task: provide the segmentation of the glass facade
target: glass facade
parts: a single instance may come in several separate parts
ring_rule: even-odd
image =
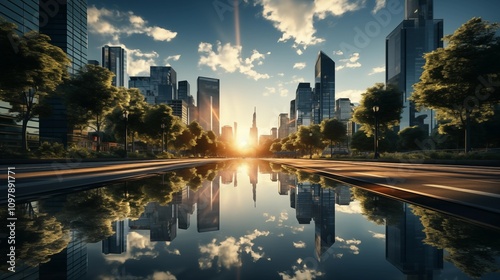
[[[187,102],[189,101],[190,91],[190,85],[188,81],[179,81],[178,84],[178,99],[183,100]]]
[[[198,77],[197,82],[197,91],[198,113],[198,120],[203,129],[207,131],[213,131],[217,135],[219,135],[220,126],[220,122],[219,118],[220,114],[220,80],[211,78],[203,77]]]
[[[315,99],[319,105],[319,112],[315,118],[314,122],[319,124],[323,119],[329,119],[334,117],[335,109],[335,64],[333,60],[321,51],[318,55],[315,67]]]
[[[107,45],[102,48],[102,66],[108,69],[116,75],[113,78],[112,85],[119,87],[126,87],[128,86],[124,83],[129,80],[126,78],[127,72],[127,55],[126,50],[118,46],[112,47]]]
[[[5,0],[0,2],[0,17],[2,17],[7,21],[16,24],[17,28],[18,34],[21,35],[33,30],[38,32],[39,28],[39,0]]]
[[[313,105],[313,95],[312,90],[309,83],[299,83],[296,92],[295,104],[296,118],[296,124],[297,128],[302,125],[306,125],[306,126],[310,125],[313,121],[312,111]]]
[[[134,77],[130,77],[129,84],[129,88],[135,88],[139,89],[145,98],[146,102],[149,104],[154,105],[155,103],[155,97],[153,92],[151,91],[150,86],[150,77],[142,76],[132,76]]]
[[[432,10],[433,4],[432,0],[422,0],[418,1],[406,0],[406,7],[407,11],[405,15],[406,19],[391,32],[386,39],[386,83],[396,84],[402,93],[401,100],[403,107],[400,124],[400,129],[417,125],[421,127],[430,133],[434,129],[436,124],[434,115],[432,110],[427,109],[423,109],[417,112],[413,103],[408,100],[413,91],[413,85],[418,82],[423,71],[422,68],[425,64],[424,54],[444,46],[441,40],[443,36],[443,20],[436,20],[432,19]]]
[[[156,100],[155,99],[156,104],[167,103],[167,101],[176,99],[177,93],[177,80],[176,71],[172,67],[164,66],[150,66],[150,89]]]

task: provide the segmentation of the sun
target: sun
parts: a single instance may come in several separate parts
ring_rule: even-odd
[[[248,145],[247,141],[243,140],[240,140],[238,143],[238,147],[241,148],[246,148]]]

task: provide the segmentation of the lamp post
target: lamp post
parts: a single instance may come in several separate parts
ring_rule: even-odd
[[[309,134],[310,140],[309,138],[310,142],[310,157],[308,158],[312,159],[312,138],[313,134],[311,131]]]
[[[375,105],[372,109],[373,109],[375,122],[375,126],[374,141],[374,159],[378,159],[379,158],[378,147],[378,113],[380,109],[379,106]]]
[[[123,113],[123,117],[125,122],[125,158],[128,158],[128,151],[127,134],[128,134],[127,130],[128,122],[128,117],[129,113],[126,109]]]
[[[162,134],[162,152],[166,151],[165,150],[164,141],[164,134],[165,124],[163,123],[161,124]]]

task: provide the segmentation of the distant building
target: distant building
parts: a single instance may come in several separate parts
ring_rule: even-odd
[[[177,99],[177,76],[176,72],[172,67],[168,66],[150,66],[150,89],[152,93],[155,97],[155,104],[165,104],[171,100]]]
[[[129,88],[135,88],[139,89],[148,104],[153,105],[155,104],[156,98],[154,94],[151,90],[150,81],[150,77],[144,76],[131,76],[129,80]]]
[[[173,115],[179,117],[184,124],[188,124],[188,107],[187,103],[183,100],[175,99],[177,100],[171,100],[167,101],[167,105],[171,107],[173,111]]]
[[[233,143],[234,139],[233,130],[231,126],[227,125],[226,125],[221,128],[221,141],[222,141],[226,143]]]
[[[213,131],[217,136],[220,135],[220,80],[212,78],[204,77],[198,77],[197,82],[197,91],[198,113],[198,120],[203,129],[207,131]]]
[[[290,119],[289,126],[289,134],[295,133],[297,129],[296,118],[296,101],[295,99],[290,101],[290,108],[289,121]]]
[[[250,146],[257,146],[258,144],[258,129],[256,125],[256,108],[254,108],[254,111],[252,121],[252,127],[250,128],[249,137],[249,142]]]
[[[87,63],[89,65],[100,66],[100,65],[99,61],[95,60],[88,60]]]
[[[351,102],[349,98],[340,98],[336,100],[336,112],[335,116],[337,120],[341,121],[346,122],[350,120],[352,116],[352,107]]]
[[[190,93],[190,85],[188,81],[179,81],[178,84],[178,99],[183,100],[187,102],[189,101]]]
[[[287,137],[289,134],[289,120],[288,113],[281,113],[279,116],[278,122],[277,137],[275,138],[279,138],[281,139]]]
[[[403,108],[399,129],[403,129],[409,127],[417,125],[430,133],[436,125],[435,117],[432,110],[424,109],[417,113],[414,103],[409,101],[413,91],[413,85],[419,81],[422,73],[422,68],[425,64],[424,54],[444,46],[442,40],[443,34],[443,20],[433,18],[433,0],[406,0],[405,19],[386,37],[386,83],[396,85],[402,93],[401,97]]]
[[[314,100],[312,91],[310,83],[299,83],[299,84],[296,90],[295,103],[295,121],[297,128],[302,125],[308,126],[313,123],[313,104]]]
[[[314,98],[315,104],[318,105],[316,114],[312,113],[315,116],[314,123],[320,124],[322,120],[334,118],[335,106],[335,62],[324,53],[320,51],[317,58],[315,66],[315,79]]]
[[[111,46],[105,45],[102,49],[102,66],[113,72],[115,76],[114,76],[112,81],[112,85],[119,87],[128,87],[125,82],[128,82],[127,73],[127,55],[126,50],[119,46]]]

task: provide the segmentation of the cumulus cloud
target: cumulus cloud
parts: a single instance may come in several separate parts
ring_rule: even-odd
[[[377,233],[373,231],[370,230],[369,233],[371,233],[373,237],[373,238],[378,239],[385,239],[386,235],[383,233]]]
[[[282,82],[278,82],[277,86],[273,87],[265,87],[265,89],[262,94],[264,96],[268,96],[276,94],[278,94],[282,97],[284,97],[288,96],[289,92],[289,91],[286,87],[285,89],[285,84]]]
[[[357,201],[353,202],[352,202],[348,205],[336,205],[336,211],[339,212],[347,214],[362,214],[363,212],[362,207],[361,207],[359,202]]]
[[[306,247],[306,243],[302,241],[298,241],[300,242],[293,242],[293,246],[296,248],[304,248]]]
[[[99,9],[93,6],[87,8],[87,17],[88,29],[90,33],[97,34],[107,37],[111,37],[115,44],[120,42],[120,36],[129,36],[133,34],[145,34],[157,41],[164,41],[169,42],[177,36],[177,32],[172,31],[162,27],[148,25],[148,22],[141,17],[135,14],[131,11],[125,12],[103,8]]]
[[[305,68],[306,67],[306,63],[304,62],[298,62],[294,64],[293,69],[298,69],[300,70]]]
[[[349,98],[352,103],[356,103],[360,101],[361,99],[361,95],[366,91],[364,90],[350,89],[348,90],[344,90],[337,93],[336,92],[336,96],[338,96],[338,98]]]
[[[292,269],[288,271],[280,272],[279,273],[279,274],[283,280],[302,279],[313,279],[326,275],[322,272],[317,270],[313,267],[312,269],[308,267],[306,262],[299,258],[292,266]]]
[[[346,240],[342,238],[337,236],[335,239],[338,243],[339,248],[347,249],[352,252],[351,253],[356,255],[359,254],[360,249],[359,248],[357,245],[361,244],[361,241],[359,240],[354,239]]]
[[[271,233],[268,231],[260,231],[256,229],[251,233],[243,236],[238,239],[234,237],[229,237],[219,242],[215,238],[208,244],[199,246],[199,250],[202,256],[199,258],[198,262],[200,269],[210,269],[215,263],[219,269],[223,267],[229,269],[232,267],[241,267],[242,265],[241,256],[244,252],[252,257],[254,262],[264,257],[264,252],[257,252],[253,247],[254,245],[253,240],[261,236],[267,236]],[[257,250],[262,251],[262,247],[258,247]]]
[[[360,55],[359,53],[351,53],[349,57],[342,59],[340,59],[338,65],[336,66],[336,70],[338,71],[343,69],[346,68],[358,68],[362,66],[360,62],[359,63]]]
[[[268,214],[269,213],[265,213],[262,215],[268,219],[264,222],[274,222],[276,220],[276,216]],[[269,88],[267,87],[265,88],[271,92],[276,91],[276,89],[274,88]]]
[[[385,73],[385,66],[382,66],[378,67],[372,68],[372,71],[367,75],[372,75],[380,73]]]
[[[296,48],[299,55],[309,46],[318,44],[324,42],[325,39],[317,36],[314,24],[315,19],[322,20],[329,16],[340,16],[348,12],[355,11],[363,7],[366,0],[316,0],[312,1],[292,0],[257,0],[256,5],[262,6],[262,16],[273,23],[274,27],[282,33],[281,38],[277,41],[282,42],[290,40],[294,42],[293,47]]]
[[[180,59],[181,55],[175,55],[171,56],[168,56],[165,60],[165,62],[164,60],[166,66],[171,66],[170,63],[170,61],[178,61]]]
[[[386,3],[386,0],[376,0],[376,3],[374,9],[372,11],[373,14],[375,14],[380,10],[385,7]]]
[[[229,73],[239,72],[255,80],[266,79],[271,77],[267,74],[258,73],[258,72],[254,70],[255,65],[265,59],[266,55],[271,53],[263,54],[253,49],[251,56],[246,58],[242,58],[242,46],[238,45],[231,45],[229,42],[223,45],[218,41],[216,46],[205,42],[201,42],[198,47],[198,53],[201,55],[198,63],[199,66],[208,66],[214,71],[221,69]]]

